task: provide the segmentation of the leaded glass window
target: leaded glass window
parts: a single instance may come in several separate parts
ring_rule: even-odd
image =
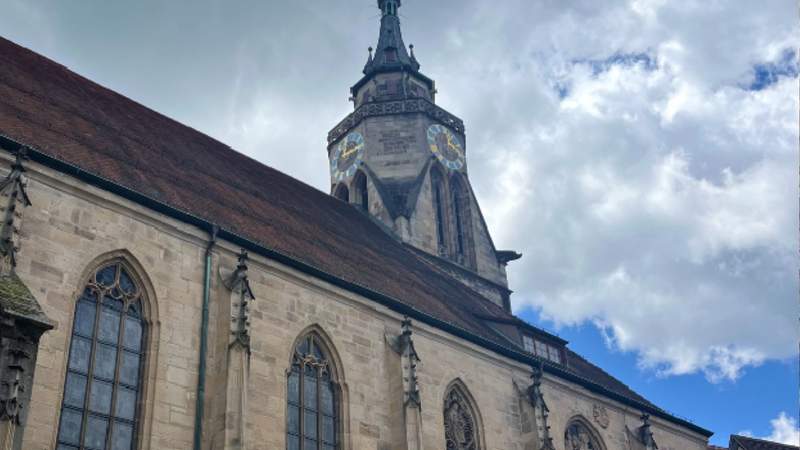
[[[573,421],[567,428],[565,435],[565,444],[566,450],[602,450],[602,448],[594,435],[584,423],[580,421]]]
[[[523,346],[526,351],[530,353],[535,353],[534,340],[532,337],[523,335]]]
[[[544,342],[540,341],[537,340],[535,343],[536,355],[541,357],[544,358],[548,358],[548,353],[547,346]]]
[[[446,445],[446,450],[480,450],[477,430],[475,416],[466,398],[458,386],[454,386],[449,391],[445,398],[444,411],[444,418]]]
[[[328,353],[318,336],[310,333],[298,342],[294,352],[291,368],[288,373],[287,390],[287,450],[338,450],[338,429],[339,423],[337,385]]]
[[[141,290],[121,263],[113,263],[98,270],[87,284],[76,304],[58,436],[57,450],[133,450],[137,435],[144,346],[146,332],[142,312]]]

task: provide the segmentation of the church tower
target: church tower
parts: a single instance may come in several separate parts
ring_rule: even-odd
[[[402,0],[377,0],[382,14],[377,48],[369,48],[369,56],[363,71],[363,76],[350,90],[355,110],[329,132],[328,141],[332,195],[363,210],[427,259],[507,309],[509,305],[505,265],[521,256],[514,252],[496,250],[470,184],[468,173],[465,129],[462,120],[435,104],[436,89],[434,81],[421,73],[412,45],[407,48],[403,40],[398,10],[402,5]]]

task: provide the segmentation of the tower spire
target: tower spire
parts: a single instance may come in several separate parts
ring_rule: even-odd
[[[385,72],[405,69],[417,72],[420,67],[416,59],[411,57],[403,41],[398,11],[402,4],[402,0],[378,0],[378,7],[382,10],[381,26],[378,45],[375,49],[374,57],[365,66],[363,73],[367,75],[377,72]]]

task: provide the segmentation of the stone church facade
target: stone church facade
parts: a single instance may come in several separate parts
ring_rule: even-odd
[[[468,180],[464,123],[435,103],[435,83],[422,74],[414,52],[403,44],[398,16],[401,0],[378,0],[382,13],[380,39],[352,92],[355,110],[329,133],[330,196],[233,151],[229,147],[100,86],[31,51],[0,38],[0,205],[5,219],[0,228],[0,442],[4,449],[47,450],[231,450],[394,450],[525,450],[706,449],[710,432],[659,408],[568,348],[568,343],[511,315],[505,266],[522,255],[495,248]]]

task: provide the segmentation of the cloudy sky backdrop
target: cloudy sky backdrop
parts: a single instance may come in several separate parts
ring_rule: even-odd
[[[576,348],[659,404],[717,432],[714,442],[727,442],[728,433],[747,432],[798,443],[796,416],[797,381],[798,77],[798,13],[793,0],[436,0],[406,0],[401,10],[406,44],[413,43],[424,73],[438,81],[438,103],[466,121],[471,181],[498,247],[519,250],[526,256],[509,269],[515,310],[533,322],[562,334]],[[62,63],[77,72],[214,137],[321,190],[327,190],[326,133],[349,112],[348,89],[359,77],[370,45],[376,44],[379,15],[374,0],[237,1],[207,0],[118,2],[1,0],[0,34]]]

